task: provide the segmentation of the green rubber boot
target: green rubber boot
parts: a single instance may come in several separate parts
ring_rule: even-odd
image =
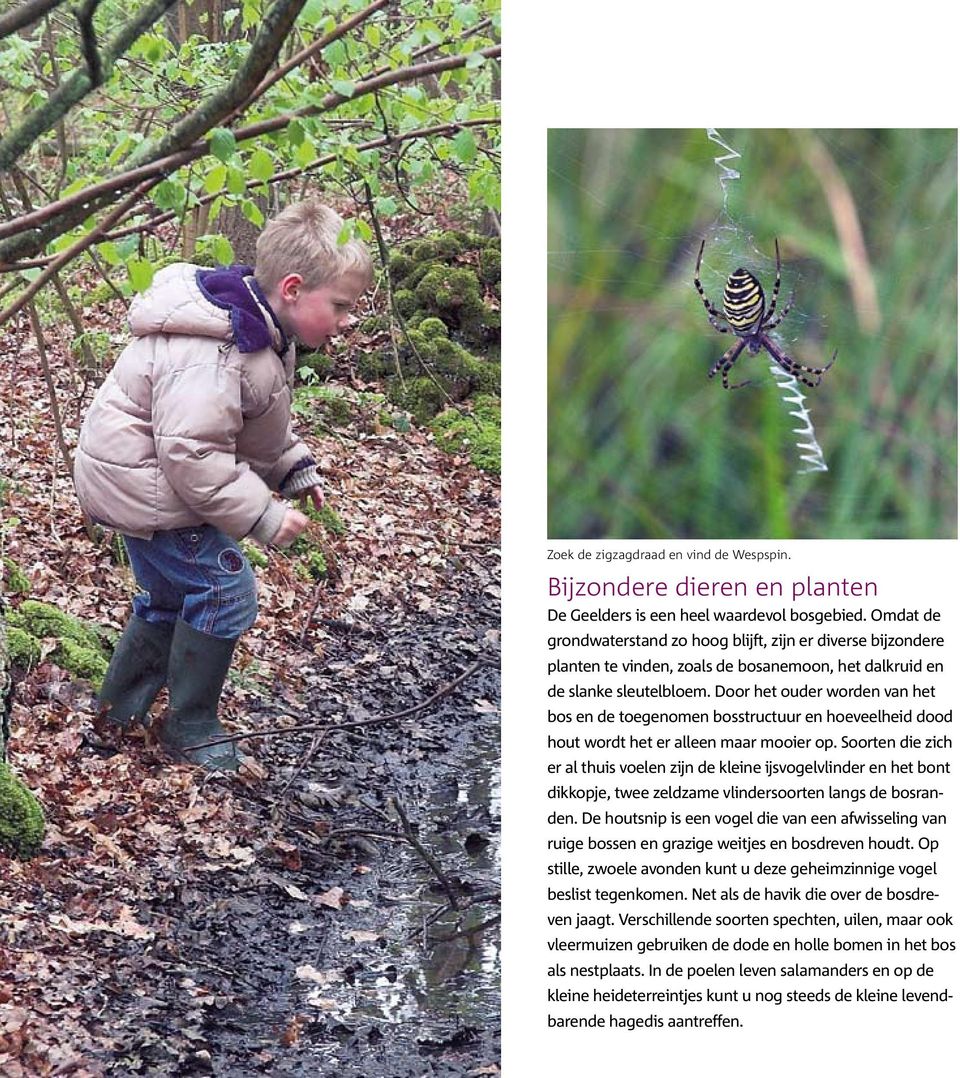
[[[128,730],[135,722],[143,723],[150,708],[166,680],[174,628],[172,624],[149,622],[132,614],[117,644],[99,693],[99,718],[124,730]]]
[[[195,749],[189,747],[227,734],[217,717],[217,707],[236,644],[236,639],[223,639],[196,630],[182,619],[176,623],[171,646],[168,671],[169,709],[160,728],[159,739],[173,757],[213,770],[237,771],[239,763],[233,742]]]

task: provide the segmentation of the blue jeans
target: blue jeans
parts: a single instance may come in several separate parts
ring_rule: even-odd
[[[148,622],[173,624],[181,618],[197,630],[220,638],[233,639],[255,623],[257,612],[256,577],[250,565],[234,541],[210,524],[156,532],[151,540],[123,536],[137,582],[144,591],[133,599],[134,614]]]

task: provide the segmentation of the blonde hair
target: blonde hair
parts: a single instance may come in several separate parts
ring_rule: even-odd
[[[373,273],[371,257],[363,243],[355,238],[339,244],[338,239],[345,222],[334,210],[314,199],[289,205],[267,223],[257,241],[255,276],[263,291],[271,291],[285,275],[292,273],[300,274],[307,289],[319,288],[339,279],[350,271],[365,278],[367,288],[372,283]]]

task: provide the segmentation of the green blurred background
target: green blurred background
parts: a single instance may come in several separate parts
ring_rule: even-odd
[[[722,148],[702,130],[552,130],[549,137],[549,528],[550,538],[939,538],[956,536],[957,134],[955,130],[720,131],[719,135],[741,157],[724,163],[741,174],[720,190]],[[731,372],[731,383],[751,377],[756,384],[730,393],[706,372],[734,340],[713,330],[692,283],[700,239],[707,238],[701,277],[706,293],[720,309],[725,276],[742,265],[758,276],[769,299],[775,275],[774,237],[784,258],[781,306],[795,288],[795,306],[775,334],[794,360],[821,367],[838,347],[838,361],[817,389],[801,387],[828,470],[803,473],[795,421],[763,354],[751,357],[745,348]]]

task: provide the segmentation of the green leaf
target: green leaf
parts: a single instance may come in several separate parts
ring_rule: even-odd
[[[167,179],[158,184],[151,194],[151,198],[160,209],[167,210],[180,209],[184,204],[186,197],[186,189],[180,183]]]
[[[349,58],[345,43],[341,40],[336,40],[322,50],[322,55],[327,64],[332,68],[347,62]]]
[[[137,140],[131,134],[127,134],[122,137],[120,141],[108,158],[108,164],[114,165],[135,145]]]
[[[350,98],[354,94],[356,87],[356,82],[349,80],[341,80],[335,79],[330,81],[332,89],[338,94],[346,98]]]
[[[245,200],[241,205],[241,211],[244,217],[253,223],[257,228],[261,228],[264,224],[265,220],[264,214],[256,203],[250,200]]]
[[[228,162],[236,151],[236,138],[231,130],[222,127],[213,129],[210,135],[210,149],[214,156],[224,162]]]
[[[308,0],[301,12],[300,21],[311,25],[315,24],[325,17],[328,5],[327,0]]]
[[[373,231],[370,225],[365,220],[358,218],[355,223],[356,227],[356,231],[365,242],[369,242],[373,237]]]
[[[467,56],[465,65],[466,69],[474,69],[479,67],[486,63],[487,58],[480,52],[473,52]]]
[[[221,191],[226,183],[227,173],[226,165],[217,165],[210,170],[205,177],[203,186],[206,192],[210,194],[215,194]]]
[[[390,197],[383,197],[375,199],[375,207],[378,214],[384,216],[389,216],[397,212],[398,204],[394,198]]]
[[[139,237],[135,234],[123,238],[118,241],[116,246],[122,260],[127,261],[139,248]]]
[[[478,20],[479,16],[477,7],[473,4],[458,4],[454,10],[453,17],[466,27],[474,25]]]
[[[95,181],[92,177],[84,175],[79,177],[59,192],[59,198],[66,198],[88,186]]]
[[[241,195],[245,193],[246,189],[246,178],[244,172],[240,169],[231,165],[227,169],[226,187],[229,193],[235,195]]]
[[[275,169],[272,158],[269,153],[262,149],[258,149],[251,156],[248,163],[248,167],[250,174],[253,178],[262,182],[266,182],[270,180],[274,174]]]
[[[234,253],[232,245],[227,237],[223,236],[215,236],[212,246],[213,254],[218,262],[223,265],[231,265],[234,261]]]
[[[116,244],[111,241],[106,241],[96,246],[97,251],[108,265],[115,266],[121,264],[123,258]]]
[[[301,167],[306,167],[313,163],[317,158],[315,146],[311,140],[305,139],[298,147],[293,156],[295,164]]]
[[[144,292],[152,282],[154,274],[153,266],[147,261],[136,257],[127,262],[127,269],[130,282],[135,292]]]
[[[242,29],[245,30],[259,23],[261,14],[261,5],[258,0],[244,0],[242,8]]]
[[[456,136],[453,140],[453,145],[454,151],[461,162],[468,164],[472,163],[475,159],[477,155],[477,146],[476,141],[472,132],[469,128],[463,128]]]
[[[287,127],[286,132],[289,145],[294,148],[299,147],[303,142],[306,136],[304,128],[302,124],[299,120],[293,120]]]

